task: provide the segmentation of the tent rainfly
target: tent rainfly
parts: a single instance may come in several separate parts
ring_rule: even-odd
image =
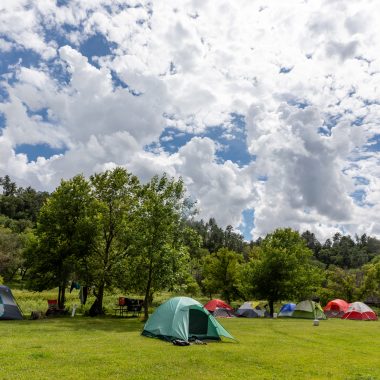
[[[142,335],[150,337],[154,337],[169,341],[176,339],[180,339],[186,341],[193,339],[197,339],[202,340],[206,339],[211,340],[220,340],[222,336],[235,340],[214,317],[197,301],[188,297],[175,297],[170,299],[158,307],[155,311],[149,318],[144,327]]]
[[[320,304],[310,300],[306,300],[299,302],[296,306],[290,318],[318,319],[326,319],[326,317],[320,305]]]
[[[294,310],[296,306],[296,304],[292,303],[287,303],[282,306],[279,312],[278,317],[290,317],[293,313]]]
[[[343,315],[347,310],[349,306],[349,305],[346,301],[339,299],[335,299],[333,300],[328,302],[326,306],[323,308],[325,315],[329,318],[339,318],[343,316]]]
[[[236,315],[239,317],[255,318],[262,317],[268,317],[270,316],[269,312],[265,309],[265,304],[262,302],[256,301],[252,301],[254,302],[246,302],[242,305],[240,307],[236,312]]]
[[[10,289],[6,286],[0,284],[0,320],[23,320],[22,314],[16,302]]]
[[[377,320],[378,318],[375,312],[367,305],[361,302],[355,302],[350,304],[346,312],[345,312],[341,318],[343,319],[362,320]]]
[[[233,308],[225,302],[219,299],[215,299],[211,300],[204,305],[204,308],[208,310],[210,313],[214,313],[217,308],[220,308],[228,310],[233,311]]]

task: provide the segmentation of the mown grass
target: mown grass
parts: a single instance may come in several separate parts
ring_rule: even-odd
[[[137,379],[294,379],[342,379],[359,380],[380,379],[380,323],[336,320],[321,321],[320,326],[314,327],[311,320],[259,319],[240,319],[219,320],[238,339],[238,343],[224,341],[186,347],[180,347],[155,339],[147,338],[140,335],[143,325],[140,320],[129,318],[92,318],[79,316],[72,318],[60,318],[31,321],[0,321],[1,346],[0,379]]]

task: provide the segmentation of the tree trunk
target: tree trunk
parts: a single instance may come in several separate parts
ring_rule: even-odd
[[[58,295],[58,305],[59,309],[64,309],[65,307],[65,292],[66,288],[65,285],[61,285],[59,286]]]
[[[145,292],[144,305],[144,320],[147,320],[149,316],[150,297],[151,296],[150,291],[152,279],[152,259],[150,262],[148,277],[148,280]]]
[[[273,317],[274,309],[274,302],[273,300],[269,300],[270,318],[271,316],[271,318]]]
[[[101,315],[105,314],[103,312],[103,308],[104,290],[105,286],[104,281],[99,287],[97,295],[98,306],[99,310],[99,314]]]

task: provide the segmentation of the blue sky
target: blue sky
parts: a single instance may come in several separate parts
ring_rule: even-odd
[[[380,146],[378,89],[380,84],[378,51],[380,44],[377,28],[379,21],[376,2],[370,0],[342,5],[337,2],[300,2],[292,5],[269,0],[264,8],[256,3],[239,1],[218,6],[212,3],[105,0],[95,4],[64,1],[31,3],[25,0],[4,4],[0,18],[0,175],[10,174],[22,185],[52,191],[61,180],[81,172],[86,175],[118,165],[124,166],[144,180],[157,173],[167,172],[171,175],[184,178],[190,196],[198,201],[199,217],[207,219],[213,216],[222,227],[231,224],[249,240],[265,234],[278,227],[291,227],[301,231],[309,229],[323,239],[336,232],[380,234],[378,219],[380,194],[378,165]]]

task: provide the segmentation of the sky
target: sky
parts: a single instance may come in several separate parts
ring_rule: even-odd
[[[62,181],[82,172],[85,176],[119,166],[124,167],[144,181],[164,172],[184,180],[189,196],[197,201],[198,219],[214,217],[221,227],[231,225],[248,240],[264,236],[279,227],[290,227],[300,231],[311,230],[321,241],[336,233],[380,236],[380,96],[380,45],[378,1],[298,0],[182,0],[127,0],[0,0],[0,176],[9,175],[20,186],[31,186],[39,190],[53,191]]]

